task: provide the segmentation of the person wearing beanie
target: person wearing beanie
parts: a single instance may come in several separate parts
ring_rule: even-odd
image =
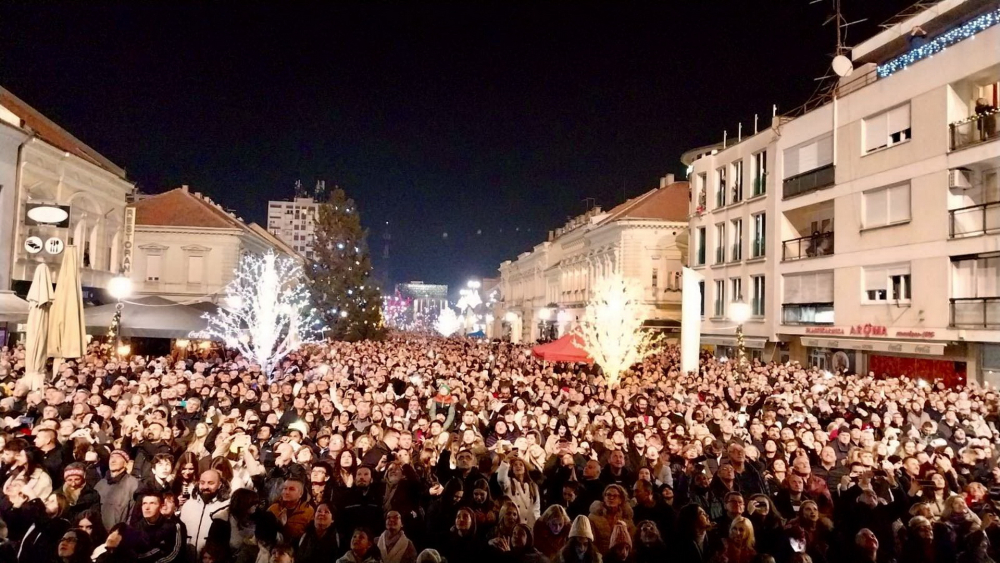
[[[625,563],[631,561],[632,543],[631,535],[624,522],[620,520],[614,525],[611,535],[610,542],[610,552],[604,557],[604,561],[608,563]]]
[[[108,463],[108,472],[104,479],[100,480],[94,488],[100,494],[102,519],[105,528],[109,530],[119,523],[127,522],[132,510],[135,495],[138,491],[140,484],[139,480],[128,473],[127,468],[130,457],[124,449],[115,449],[110,455]]]
[[[575,518],[569,530],[569,540],[555,559],[553,563],[602,563],[602,556],[596,549],[594,543],[594,534],[591,526],[591,522],[587,517],[580,515]]]
[[[428,548],[423,550],[416,558],[416,563],[447,563],[447,561],[437,550]]]
[[[73,520],[82,513],[89,511],[100,512],[101,498],[98,492],[86,482],[86,465],[80,462],[72,462],[63,470],[63,484],[61,490],[67,500],[68,505],[66,513],[67,519]]]
[[[633,511],[628,502],[628,496],[622,485],[612,484],[606,487],[601,501],[595,502],[591,509],[589,518],[595,537],[594,541],[596,548],[602,555],[606,555],[610,549],[611,534],[617,522],[623,522],[630,536],[634,534],[635,528],[633,521]]]

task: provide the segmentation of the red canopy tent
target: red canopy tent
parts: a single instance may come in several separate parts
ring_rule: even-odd
[[[568,334],[552,342],[535,346],[532,350],[532,354],[536,357],[547,361],[556,362],[574,362],[593,363],[593,359],[589,355],[584,349],[582,338],[576,334]]]

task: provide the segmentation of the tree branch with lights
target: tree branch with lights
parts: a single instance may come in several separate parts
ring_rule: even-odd
[[[624,278],[620,273],[614,273],[596,281],[594,288],[594,297],[588,303],[581,321],[580,328],[584,348],[602,369],[610,388],[617,385],[623,373],[635,364],[660,351],[661,335],[642,329],[643,320],[642,289],[635,281]]]
[[[261,256],[248,254],[242,258],[234,278],[226,288],[229,309],[220,308],[216,314],[205,314],[208,324],[205,334],[223,339],[229,347],[234,348],[255,364],[260,365],[263,372],[270,378],[273,370],[287,355],[304,345],[324,341],[322,321],[312,305],[301,267],[291,258],[279,257],[270,251]]]

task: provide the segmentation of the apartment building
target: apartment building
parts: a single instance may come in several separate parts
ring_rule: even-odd
[[[980,0],[944,0],[890,22],[881,33],[852,48],[853,73],[842,78],[832,101],[816,109],[774,122],[774,185],[760,206],[770,207],[774,234],[764,266],[775,298],[766,306],[760,333],[774,341],[778,360],[787,357],[825,368],[893,375],[915,375],[948,382],[1000,380],[1000,148],[997,125],[1000,90],[1000,14],[997,3]],[[706,172],[707,185],[718,184],[718,172],[709,169],[750,151],[754,138],[692,162],[693,173]],[[728,204],[691,225],[705,230],[707,248],[714,249],[735,208]],[[719,299],[720,280],[734,267],[726,263],[720,268],[705,258],[707,300]],[[711,329],[725,327],[725,311],[710,303],[703,329],[710,344]],[[914,40],[909,33],[918,25],[928,34]]]
[[[314,243],[315,223],[318,217],[320,203],[316,201],[311,197],[296,197],[291,201],[269,201],[267,230],[287,244],[304,257],[311,260],[314,256],[313,243]]]

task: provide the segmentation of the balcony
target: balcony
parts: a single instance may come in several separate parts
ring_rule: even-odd
[[[1000,329],[1000,297],[978,297],[974,298],[950,298],[950,326],[960,328]]]
[[[997,125],[1000,112],[995,111],[992,113],[975,115],[966,119],[949,125],[950,132],[951,150],[957,150],[1000,138],[1000,132]]]
[[[782,304],[782,324],[787,325],[830,325],[834,324],[834,303],[805,303],[803,304]]]
[[[949,211],[950,229],[950,238],[961,238],[971,236],[1000,233],[1000,201],[969,206]]]
[[[783,188],[782,192],[783,198],[789,198],[806,193],[832,185],[835,181],[835,168],[833,164],[829,164],[785,179],[783,183]]]
[[[832,255],[834,254],[834,232],[826,232],[824,233],[819,233],[782,242],[782,261],[792,261],[801,259]]]

